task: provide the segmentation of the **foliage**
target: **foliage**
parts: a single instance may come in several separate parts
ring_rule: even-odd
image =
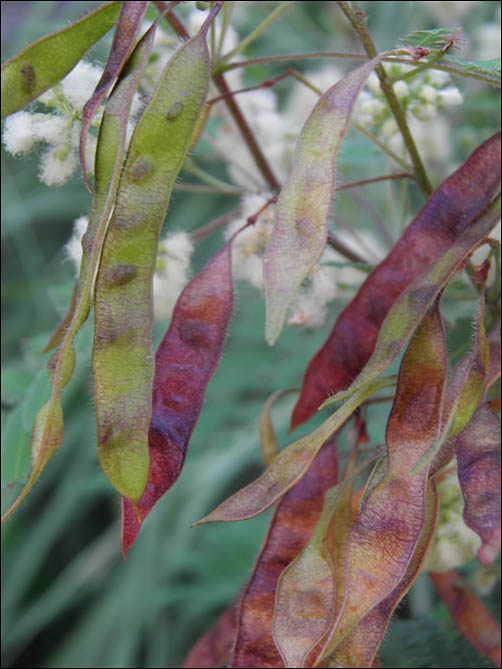
[[[356,2],[317,7],[314,3],[256,3],[243,12],[241,3],[122,2],[99,5],[83,19],[34,42],[2,65],[4,148],[14,157],[48,144],[40,159],[40,180],[47,185],[64,185],[81,164],[83,179],[64,188],[93,187],[90,215],[79,218],[65,252],[79,270],[73,290],[67,273],[60,289],[34,291],[38,311],[50,295],[61,320],[44,349],[46,372],[37,359],[44,335],[27,339],[19,356],[20,326],[11,342],[18,359],[3,370],[2,482],[8,579],[5,599],[8,666],[22,666],[41,640],[47,666],[102,666],[161,666],[178,663],[208,612],[228,607],[188,654],[184,666],[392,666],[384,636],[400,601],[416,602],[427,572],[461,633],[477,652],[500,667],[498,622],[457,568],[489,583],[500,549],[500,242],[490,237],[500,217],[500,137],[490,119],[476,126],[467,103],[457,126],[440,125],[436,141],[456,137],[456,170],[445,155],[432,157],[425,138],[446,108],[460,106],[463,96],[448,73],[461,75],[467,97],[490,91],[487,110],[494,111],[501,64],[484,57],[451,58],[464,43],[458,29],[402,25],[403,38],[385,36],[388,51],[377,53],[371,19]],[[242,51],[252,56],[290,21],[291,42],[302,46],[302,22],[318,25],[326,10],[331,18],[324,37],[339,31],[345,52],[318,54],[313,57],[354,61],[343,74],[329,65],[324,79],[302,70],[312,54],[275,55],[242,62]],[[91,442],[90,413],[79,399],[92,359],[99,473],[84,442]],[[107,507],[106,477],[122,498],[122,564],[116,563],[116,506]],[[57,623],[67,610],[76,618],[64,643],[54,645],[43,630],[49,619]],[[115,25],[104,70],[80,59]],[[40,592],[34,549],[43,564],[62,572],[48,589]],[[234,282],[243,278],[264,293],[264,306],[245,285],[234,322]],[[290,422],[298,437],[286,436],[289,387],[298,383],[307,367]],[[33,234],[29,221],[18,232],[6,227],[22,258]],[[251,575],[239,596],[235,591],[244,578],[268,519],[269,529]],[[36,517],[30,498],[42,506],[38,527],[22,531],[23,518]],[[364,206],[379,233],[358,224]],[[330,332],[322,327],[333,302],[337,316]],[[92,527],[92,508],[111,519]],[[288,57],[299,69],[275,70]],[[163,225],[183,230],[161,239]],[[401,216],[396,216],[396,183],[400,186]],[[194,276],[185,282],[195,244]],[[357,175],[352,183],[340,183],[339,174]],[[222,246],[213,233],[227,225]],[[94,605],[89,597],[101,587],[105,592]],[[259,433],[265,469],[256,456]],[[247,34],[239,43],[234,25]],[[45,313],[41,331],[52,327]],[[175,630],[166,642],[165,625]],[[268,47],[283,48],[273,37]]]

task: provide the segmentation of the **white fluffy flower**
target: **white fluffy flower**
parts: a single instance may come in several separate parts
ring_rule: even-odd
[[[82,255],[82,238],[87,228],[89,220],[87,216],[82,216],[75,220],[73,230],[72,236],[65,246],[65,252],[68,259],[74,264],[77,274],[79,273]]]
[[[33,148],[35,137],[33,129],[31,115],[25,111],[20,111],[11,115],[6,119],[3,134],[3,142],[6,150],[14,156],[20,154],[28,152]]]
[[[190,271],[190,261],[193,250],[193,243],[189,234],[183,231],[179,231],[170,234],[159,243],[159,250],[156,270],[154,274],[153,281],[154,314],[156,320],[166,320],[171,316],[173,309],[180,294],[188,282]]]
[[[463,100],[462,94],[460,93],[459,89],[454,86],[450,86],[445,88],[444,88],[439,91],[439,100],[442,105],[447,106],[454,106],[462,104]]]
[[[320,328],[324,323],[328,312],[327,305],[337,296],[337,277],[336,268],[322,264],[329,253],[329,249],[323,253],[319,262],[314,266],[305,283],[298,291],[292,302],[290,309],[291,315],[288,320],[288,324],[292,326],[302,326],[310,328]]]
[[[77,109],[81,109],[92,95],[103,73],[102,68],[82,60],[73,69],[61,82],[62,93],[70,102],[73,107]]]
[[[409,95],[410,90],[408,85],[404,80],[399,80],[393,84],[393,88],[395,93],[399,100],[401,100]]]
[[[500,581],[500,567],[496,564],[488,566],[481,564],[477,566],[470,578],[470,582],[481,595],[486,596],[491,593]]]
[[[78,167],[78,155],[75,151],[62,149],[63,148],[54,147],[47,150],[42,156],[40,167],[40,180],[50,186],[54,185],[58,186],[63,185]]]
[[[67,119],[61,115],[57,114],[47,114],[37,113],[31,115],[33,131],[36,140],[45,142],[55,146],[61,144],[61,138],[66,136],[70,125]]]
[[[50,113],[32,113],[25,111],[14,114],[7,119],[4,130],[3,139],[6,149],[14,155],[31,150],[36,143],[44,143],[49,146],[40,154],[39,175],[40,180],[50,186],[64,184],[79,166],[79,141],[81,125],[80,116],[85,102],[90,98],[102,74],[102,69],[82,60],[63,80],[37,98],[50,109]],[[90,132],[86,144],[86,163],[88,172],[92,174],[94,169],[94,158],[96,147],[96,137]],[[99,123],[103,112],[102,106],[96,114],[92,124],[96,127]]]
[[[245,280],[262,292],[264,288],[263,273],[263,255],[272,231],[275,207],[271,204],[259,217],[254,225],[248,226],[237,235],[233,243],[232,258],[233,274],[235,278]],[[270,194],[251,194],[243,197],[241,215],[228,226],[224,235],[227,240],[238,230],[245,225],[247,218],[258,212],[270,198]]]
[[[426,103],[413,105],[409,108],[412,114],[418,119],[422,121],[427,121],[435,119],[437,116],[437,110],[435,105],[431,103],[427,102]]]
[[[426,84],[422,86],[419,92],[419,97],[425,101],[431,103],[435,101],[437,97],[438,93],[436,88],[430,84]]]
[[[438,88],[441,88],[450,82],[450,76],[448,72],[443,71],[439,70],[431,69],[426,72],[424,78],[425,81]]]

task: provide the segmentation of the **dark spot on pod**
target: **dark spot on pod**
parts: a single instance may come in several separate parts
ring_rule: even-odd
[[[183,111],[184,107],[183,103],[180,101],[175,102],[169,109],[166,114],[166,121],[174,121],[180,116]]]
[[[133,163],[128,173],[129,178],[135,183],[136,183],[143,179],[147,175],[149,174],[152,168],[152,162],[144,158],[137,158]]]
[[[115,267],[111,268],[109,278],[110,283],[117,285],[123,285],[127,283],[133,279],[137,274],[137,268],[133,265],[116,265]]]
[[[187,318],[178,324],[178,335],[183,342],[189,346],[196,347],[207,347],[210,345],[210,341],[208,337],[208,328],[207,324],[196,321],[192,319]]]
[[[121,328],[115,321],[112,313],[110,311],[107,313],[102,313],[101,318],[101,325],[99,334],[96,335],[94,342],[94,351],[99,352],[106,350],[111,344],[115,343],[118,338],[121,334]]]
[[[299,236],[308,238],[312,234],[313,228],[312,221],[305,217],[303,217],[295,222],[295,227],[297,232]]]
[[[21,66],[21,72],[20,70],[21,78],[21,84],[22,90],[26,93],[31,93],[33,89],[35,84],[36,78],[35,72],[33,67],[30,63],[26,62]]]

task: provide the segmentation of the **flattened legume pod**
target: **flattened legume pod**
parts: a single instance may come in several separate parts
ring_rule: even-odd
[[[88,228],[83,239],[83,253],[80,271],[69,310],[49,342],[45,350],[57,349],[49,361],[48,368],[51,381],[51,397],[37,415],[31,437],[31,454],[32,470],[29,478],[19,496],[3,517],[8,517],[19,505],[38,478],[48,461],[59,447],[63,437],[63,415],[60,398],[61,392],[72,376],[75,363],[74,337],[87,318],[90,309],[92,288],[96,270],[99,262],[107,225],[109,220],[116,194],[125,150],[127,118],[134,93],[149,56],[157,21],[138,44],[107,103],[102,121],[96,155],[95,192]]]
[[[89,190],[86,167],[85,154],[86,139],[96,110],[124,66],[132,50],[149,2],[135,2],[125,1],[122,5],[114,36],[112,45],[106,66],[93,94],[84,107],[82,114],[82,124],[80,140],[80,159],[86,185]]]
[[[120,2],[109,2],[98,8],[80,20],[63,29],[39,39],[2,65],[1,84],[1,114],[3,118],[21,109],[66,76],[81,59],[89,48],[107,32],[112,28],[115,23],[120,10]]]
[[[173,185],[187,154],[196,123],[206,100],[210,75],[210,58],[206,43],[208,20],[203,29],[176,52],[164,70],[155,92],[133,134],[112,217],[110,221],[95,286],[95,326],[93,359],[99,457],[105,473],[120,493],[136,505],[144,490],[149,471],[148,432],[152,410],[152,391],[155,361],[152,346],[152,281],[160,231],[165,218]]]
[[[199,418],[206,389],[220,361],[233,308],[233,288],[231,268],[232,237],[184,289],[177,301],[169,327],[157,350],[153,387],[152,416],[149,429],[149,448],[150,462],[148,479],[145,490],[139,501],[137,514],[129,500],[123,498],[122,547],[124,558],[139,532],[143,521],[159,499],[167,492],[180,476],[185,460],[191,436]]]
[[[277,203],[275,224],[265,253],[264,264],[266,306],[266,338],[270,346],[274,344],[280,334],[288,306],[296,291],[319,258],[326,244],[328,217],[335,189],[335,162],[349,123],[350,117],[359,92],[382,55],[370,60],[349,73],[326,92],[319,100],[304,125],[296,145],[291,174],[282,189]]]

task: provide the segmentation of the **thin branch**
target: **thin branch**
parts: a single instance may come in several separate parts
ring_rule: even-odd
[[[225,65],[219,65],[215,68],[215,72],[225,72],[242,67],[278,62],[291,62],[307,60],[323,60],[327,58],[334,58],[364,61],[368,60],[367,54],[339,52],[333,52],[304,52],[271,56],[266,56],[258,58],[232,62]],[[416,61],[408,57],[392,56],[381,58],[385,62],[411,64]]]
[[[426,195],[430,194],[433,190],[428,178],[423,164],[414,140],[409,129],[404,113],[383,66],[380,62],[374,69],[379,79],[382,92],[385,96],[403,137],[404,142],[413,164],[418,184]],[[364,20],[365,13],[360,10],[358,2],[352,2],[354,12],[349,6],[347,2],[339,0],[337,3],[357,33],[369,57],[373,58],[377,56],[377,52],[370,34]]]
[[[237,187],[219,187],[202,184],[184,182],[175,183],[174,189],[178,191],[196,192],[201,193],[239,196],[245,192]]]
[[[389,83],[392,84],[400,80],[412,79],[415,75],[423,71],[432,67],[442,59],[444,55],[440,50],[431,60],[425,61],[412,70],[413,71],[406,72],[398,76],[393,77],[389,77]]]
[[[209,236],[241,215],[241,207],[238,207],[212,220],[196,229],[191,233],[191,237],[194,243],[196,243]]]
[[[221,94],[226,96],[225,101],[227,107],[238,127],[256,163],[272,191],[280,191],[280,185],[261,150],[251,129],[245,119],[238,105],[232,96],[229,96],[230,90],[222,74],[217,74],[212,77],[214,82]]]
[[[365,264],[368,261],[357,253],[353,251],[348,247],[339,239],[332,233],[328,233],[327,242],[330,246],[348,259],[353,262]]]
[[[366,179],[341,185],[336,187],[336,190],[342,190],[357,187],[359,186],[382,181],[389,180],[410,179],[415,180],[415,175],[407,172],[405,173],[399,173]]]
[[[190,35],[181,22],[173,12],[170,10],[165,13],[165,19],[167,20],[178,35],[185,40],[190,39]],[[161,0],[157,0],[153,2],[153,3],[159,11],[161,13],[165,11],[167,7],[167,3]]]
[[[272,191],[280,191],[280,185],[261,150],[253,133],[236,102],[230,94],[231,92],[222,74],[213,74],[213,80],[221,94],[225,96],[225,102],[245,141],[259,169]],[[181,22],[171,12],[167,12],[165,17],[170,23],[179,36],[187,40],[190,36],[188,32]],[[164,1],[153,2],[159,11],[165,11],[167,5]]]
[[[410,167],[406,162],[390,149],[373,134],[357,122],[352,121],[352,125],[374,143],[381,149],[390,157],[400,165],[404,169],[409,171]]]
[[[296,4],[298,0],[283,1],[279,6],[266,17],[263,22],[259,25],[230,52],[224,55],[220,64],[224,64],[242,51],[266,29],[281,17]]]
[[[367,60],[367,54],[362,54],[339,52],[316,52],[304,53],[303,52],[273,56],[266,56],[258,58],[232,62],[224,65],[219,65],[214,69],[215,73],[221,73],[239,68],[262,64],[267,64],[277,62],[291,62],[309,60],[320,60],[333,58],[364,61]],[[441,64],[430,61],[424,61],[423,69],[429,68],[447,72],[474,79],[493,85],[500,88],[501,83],[499,79],[492,78],[474,71],[465,70],[451,65]],[[413,60],[407,57],[391,56],[382,58],[382,62],[406,64],[413,64]],[[391,83],[399,79],[397,78],[391,78]],[[412,71],[410,76],[416,72]],[[421,71],[422,66],[419,66]]]
[[[216,177],[197,166],[191,158],[188,158],[185,162],[183,168],[184,172],[199,178],[204,183],[208,185],[219,189],[226,192],[242,192],[232,184],[229,184]]]
[[[357,201],[360,206],[362,206],[373,220],[377,228],[380,232],[386,243],[389,249],[393,247],[395,242],[384,220],[372,202],[357,189],[357,190],[351,192],[352,197]]]

